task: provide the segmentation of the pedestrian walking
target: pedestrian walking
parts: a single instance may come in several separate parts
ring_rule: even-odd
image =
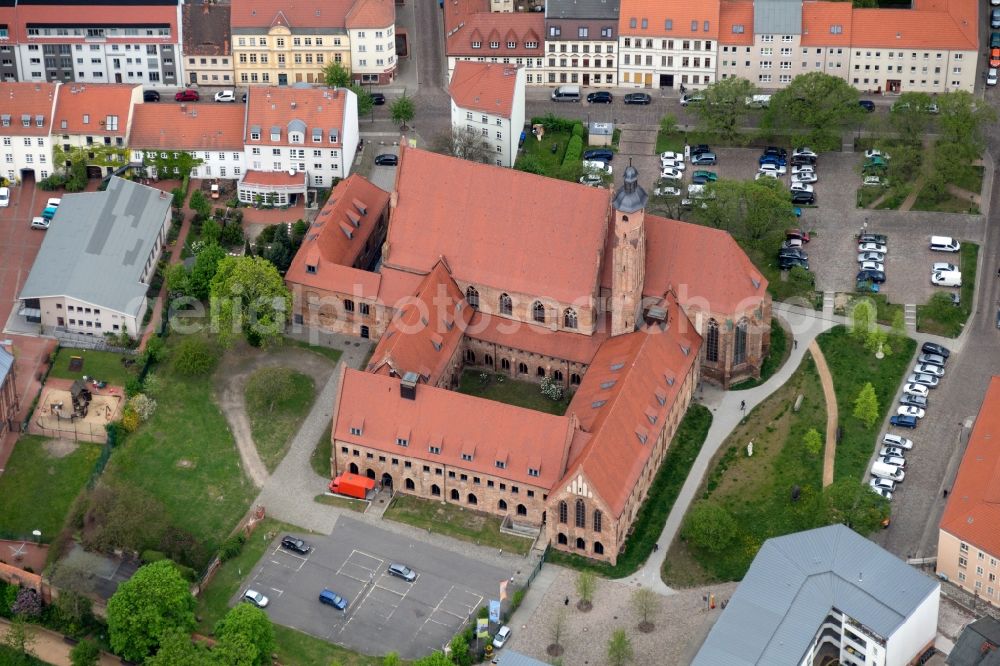
[[[947,488],[943,489],[943,498],[947,498],[949,492]]]
[[[797,349],[797,339],[793,339],[793,349]]]
[[[741,400],[740,407],[741,411],[745,411],[745,400]]]
[[[564,600],[564,605],[567,606],[568,606],[570,600],[568,596],[566,596]]]
[[[657,552],[659,548],[658,543],[654,543],[653,550],[655,552]]]

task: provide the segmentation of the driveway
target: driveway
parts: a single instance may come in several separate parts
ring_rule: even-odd
[[[614,173],[615,191],[624,184],[624,172],[630,164],[638,170],[640,177],[640,184],[644,185],[653,183],[658,178],[659,168],[659,161],[655,154],[655,150],[657,130],[644,128],[637,126],[626,126],[621,128],[618,153],[614,162]]]
[[[342,514],[330,536],[306,536],[313,550],[304,556],[282,550],[277,538],[231,602],[236,603],[246,588],[256,589],[271,599],[266,611],[273,621],[369,655],[380,655],[393,650],[405,659],[413,659],[441,649],[475,612],[498,594],[499,583],[514,574],[513,568],[505,569],[425,543],[417,542]],[[318,594],[326,587],[350,601],[345,613],[318,602]],[[400,560],[418,574],[413,583],[387,575],[387,565]]]

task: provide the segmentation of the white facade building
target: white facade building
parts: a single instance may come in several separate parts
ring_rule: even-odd
[[[394,80],[397,67],[395,36],[395,6],[393,0],[357,0],[347,14],[345,20],[350,47],[352,79],[363,84],[382,85],[389,84]]]
[[[0,97],[4,107],[0,112],[0,176],[11,182],[17,182],[30,174],[36,179],[47,178],[53,169],[52,142],[50,133],[59,84],[44,83],[0,83]]]
[[[189,173],[192,178],[213,179],[240,179],[245,169],[245,157],[243,139],[244,108],[238,104],[207,104],[201,105],[141,104],[136,107],[129,142],[130,164],[145,166],[147,176],[153,178],[182,178],[181,164],[195,163]],[[186,162],[178,161],[183,151],[194,159]],[[166,173],[157,172],[166,168]]]
[[[524,67],[460,61],[456,64],[450,83],[452,127],[458,131],[467,130],[479,134],[495,154],[491,159],[496,165],[510,167],[514,164],[525,119],[525,81],[526,71]]]

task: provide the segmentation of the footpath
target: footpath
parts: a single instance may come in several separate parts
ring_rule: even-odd
[[[61,635],[44,628],[29,624],[29,630],[32,634],[33,640],[31,647],[31,653],[37,658],[47,663],[57,666],[72,666],[70,655],[73,646],[66,642]],[[118,658],[102,651],[98,665],[103,666],[120,666],[122,662]],[[0,641],[6,636],[10,626],[10,622],[0,618]]]

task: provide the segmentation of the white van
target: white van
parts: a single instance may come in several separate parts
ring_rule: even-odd
[[[552,92],[551,97],[552,101],[561,102],[580,102],[581,96],[580,87],[577,85],[564,85],[557,88]]]
[[[905,475],[904,471],[899,467],[879,461],[876,461],[872,464],[871,473],[874,477],[889,479],[898,482],[903,482]]]
[[[961,271],[934,271],[931,276],[931,283],[936,286],[953,287],[961,287],[962,284]]]
[[[771,99],[771,95],[763,94],[757,94],[759,95],[754,95],[745,99],[745,103],[748,108],[757,108],[759,109],[768,108]]]
[[[956,252],[960,251],[961,247],[960,243],[956,240],[950,237],[936,236],[932,236],[930,240],[930,249],[933,251]]]
[[[688,195],[692,198],[703,198],[705,195],[705,184],[690,184],[687,188]]]

